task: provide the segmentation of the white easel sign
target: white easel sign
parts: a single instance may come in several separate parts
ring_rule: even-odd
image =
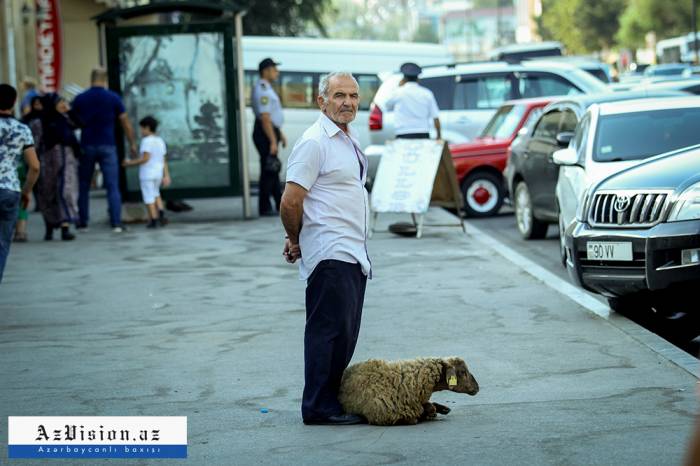
[[[373,186],[371,200],[371,208],[374,213],[401,213],[424,214],[429,208],[434,181],[440,161],[444,142],[432,140],[403,140],[399,139],[387,143],[381,158]]]
[[[404,213],[411,214],[414,224],[417,228],[417,237],[421,238],[425,214],[431,205],[437,205],[454,208],[461,216],[461,198],[454,168],[448,148],[444,141],[399,139],[387,142],[380,160],[371,195],[372,227],[369,234],[373,233],[378,213]],[[461,220],[454,226],[465,227]],[[449,226],[447,225],[429,225],[433,226]]]

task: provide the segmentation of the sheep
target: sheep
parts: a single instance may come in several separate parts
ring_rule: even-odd
[[[339,394],[339,400],[345,412],[364,416],[371,425],[414,425],[421,421],[435,418],[438,414],[446,414],[450,412],[449,408],[437,403],[430,402],[430,397],[434,391],[448,390],[475,396],[479,389],[478,383],[468,370],[466,364],[461,358],[451,357],[449,358],[425,358],[389,362],[381,360],[373,359],[355,364],[346,369],[342,378]]]

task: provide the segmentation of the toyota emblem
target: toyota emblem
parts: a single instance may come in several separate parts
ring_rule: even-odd
[[[625,195],[619,195],[616,199],[614,205],[615,210],[619,213],[623,212],[628,208],[630,204],[630,200],[629,196]]]

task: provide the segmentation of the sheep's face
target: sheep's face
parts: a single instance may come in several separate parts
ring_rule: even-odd
[[[473,396],[477,394],[479,390],[479,385],[473,376],[469,371],[465,362],[460,358],[450,358],[446,360],[444,372],[444,382],[447,386],[447,389],[459,393],[465,393]]]

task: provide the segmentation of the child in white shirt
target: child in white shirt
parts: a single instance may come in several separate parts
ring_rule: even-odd
[[[165,187],[169,186],[170,180],[168,166],[165,158],[166,152],[166,145],[163,139],[155,134],[159,122],[154,118],[148,115],[139,122],[141,133],[143,137],[140,146],[140,158],[132,160],[124,160],[123,166],[128,167],[138,165],[140,185],[144,203],[148,210],[150,220],[147,226],[149,228],[155,228],[159,225],[164,226],[168,223],[164,215],[163,206],[159,190],[161,184]]]

